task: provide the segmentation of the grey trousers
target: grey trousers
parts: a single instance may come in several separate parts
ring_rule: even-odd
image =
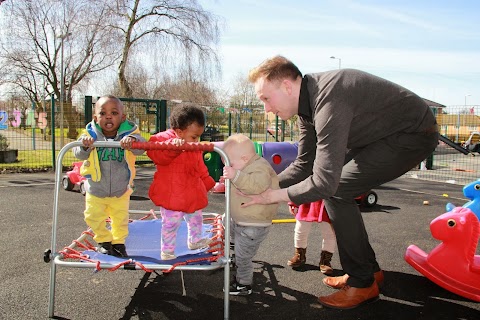
[[[407,172],[429,156],[435,149],[438,143],[439,134],[435,133],[416,133],[412,134],[400,133],[390,136],[357,150],[352,150],[347,154],[342,172],[339,186],[334,196],[325,200],[325,205],[337,238],[337,244],[340,261],[343,269],[349,276],[347,284],[351,286],[361,288],[368,287],[374,282],[373,273],[379,271],[380,267],[376,260],[375,254],[370,244],[361,213],[356,203],[355,198],[382,184],[395,179]]]
[[[245,285],[251,285],[253,281],[253,263],[252,261],[258,250],[260,245],[265,239],[269,232],[271,227],[241,226],[232,221],[231,225],[232,233],[232,242],[234,243],[235,263],[237,267],[236,274],[236,282]]]

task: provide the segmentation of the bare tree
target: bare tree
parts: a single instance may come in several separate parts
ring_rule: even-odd
[[[20,88],[34,101],[39,101],[39,92],[45,92],[54,93],[57,98],[61,97],[61,76],[63,70],[65,113],[65,120],[69,128],[68,137],[75,138],[76,134],[74,122],[75,114],[71,103],[72,93],[76,85],[87,79],[97,72],[113,65],[118,60],[119,56],[115,47],[118,42],[112,35],[110,29],[105,27],[105,22],[109,22],[110,17],[103,1],[79,0],[54,1],[50,0],[9,1],[2,4],[1,10],[3,25],[0,46],[0,57],[2,61],[2,66],[7,72],[9,82]]]
[[[197,79],[189,70],[185,70],[174,78],[166,77],[160,84],[160,86],[163,90],[163,98],[169,100],[180,100],[203,105],[209,105],[215,103],[215,95],[213,91],[205,82]]]
[[[118,81],[123,96],[131,97],[133,92],[130,81],[127,77],[127,70],[131,56],[135,49],[140,50],[143,45],[145,55],[148,56],[148,52],[156,52],[156,55],[150,55],[150,59],[161,55],[164,60],[169,62],[170,67],[177,65],[185,65],[199,67],[205,71],[212,70],[208,68],[212,62],[219,71],[218,59],[214,47],[218,42],[219,36],[219,25],[217,17],[202,9],[196,0],[116,0],[110,9],[118,16],[111,27],[121,35],[123,45],[120,63],[118,67]]]
[[[244,106],[261,105],[261,101],[257,98],[254,87],[248,80],[247,76],[241,73],[238,73],[235,78],[234,83],[234,91],[230,98],[230,104],[237,106]]]

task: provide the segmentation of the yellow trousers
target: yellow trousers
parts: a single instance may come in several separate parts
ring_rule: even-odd
[[[92,230],[95,235],[94,239],[97,243],[110,242],[113,244],[125,244],[125,240],[128,235],[128,230],[129,212],[128,214],[130,196],[132,192],[129,189],[125,194],[120,197],[110,197],[100,198],[86,192],[86,208],[84,212],[84,219],[86,223]],[[109,216],[111,220],[111,229],[108,230],[106,220]]]

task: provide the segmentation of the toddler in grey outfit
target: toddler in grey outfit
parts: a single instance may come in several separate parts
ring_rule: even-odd
[[[230,161],[230,166],[225,166],[223,170],[223,178],[231,180],[232,188],[230,197],[231,201],[231,218],[232,242],[234,243],[235,263],[237,267],[235,279],[230,287],[230,295],[247,295],[252,293],[253,271],[253,258],[256,254],[262,241],[267,237],[272,221],[278,210],[278,204],[254,205],[247,207],[242,207],[243,203],[248,202],[249,198],[238,193],[238,191],[245,195],[258,194],[268,189],[279,189],[279,184],[277,175],[267,160],[256,154],[253,142],[247,137],[241,134],[236,134],[231,136],[224,142],[223,149]]]

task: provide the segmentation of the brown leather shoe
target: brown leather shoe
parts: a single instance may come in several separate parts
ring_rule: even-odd
[[[330,295],[326,296],[322,296],[318,298],[319,303],[326,307],[330,308],[339,309],[350,309],[355,308],[363,304],[371,302],[378,300],[379,296],[379,291],[377,283],[374,281],[370,287],[364,288],[359,288],[351,287],[347,285],[340,290]]]
[[[325,285],[330,287],[334,289],[340,289],[346,286],[347,281],[350,275],[346,274],[342,276],[332,277],[327,277],[322,280],[322,281]],[[377,282],[378,288],[382,286],[384,282],[384,274],[382,270],[379,271],[374,273],[374,277],[376,284]]]

